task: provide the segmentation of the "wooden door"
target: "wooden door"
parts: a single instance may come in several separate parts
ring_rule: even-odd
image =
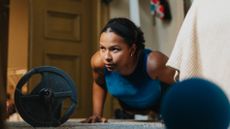
[[[78,105],[72,117],[86,117],[90,115],[92,110],[91,99],[91,87],[92,79],[90,67],[90,57],[94,49],[96,42],[95,43],[96,36],[95,38],[97,27],[95,21],[99,21],[94,19],[95,17],[93,9],[93,4],[95,0],[30,0],[30,30],[29,67],[32,68],[38,66],[48,65],[55,66],[63,70],[70,75],[75,82],[78,94]]]

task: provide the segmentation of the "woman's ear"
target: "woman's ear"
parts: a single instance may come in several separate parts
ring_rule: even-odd
[[[136,50],[137,50],[136,44],[132,44],[130,51],[131,49],[130,54],[130,56],[132,56],[136,54]]]

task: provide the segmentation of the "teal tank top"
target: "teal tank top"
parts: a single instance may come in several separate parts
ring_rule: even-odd
[[[111,95],[115,97],[130,108],[139,109],[143,109],[150,108],[154,105],[159,101],[161,94],[161,88],[160,81],[158,80],[154,80],[150,78],[147,72],[147,60],[148,54],[152,51],[148,49],[144,49],[140,56],[139,61],[136,67],[136,68],[132,74],[128,76],[125,76],[121,75],[117,72],[112,71],[112,72],[106,70],[106,67],[105,69],[105,73],[106,87],[108,91]]]

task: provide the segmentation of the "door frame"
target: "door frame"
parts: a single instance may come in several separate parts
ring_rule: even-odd
[[[92,41],[93,41],[92,45],[93,45],[92,55],[98,48],[98,44],[99,46],[98,42],[100,34],[100,32],[102,28],[107,22],[110,16],[109,15],[110,11],[109,13],[109,4],[106,4],[101,1],[101,0],[93,0],[93,4],[91,5],[96,5],[92,7],[94,11],[93,12],[92,16],[94,20],[93,21],[95,24],[92,26],[94,31],[93,30],[94,35],[91,37],[93,37]]]

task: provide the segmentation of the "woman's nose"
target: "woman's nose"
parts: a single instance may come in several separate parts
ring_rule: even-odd
[[[111,62],[112,61],[112,57],[109,51],[108,50],[105,54],[105,59],[107,62]]]

